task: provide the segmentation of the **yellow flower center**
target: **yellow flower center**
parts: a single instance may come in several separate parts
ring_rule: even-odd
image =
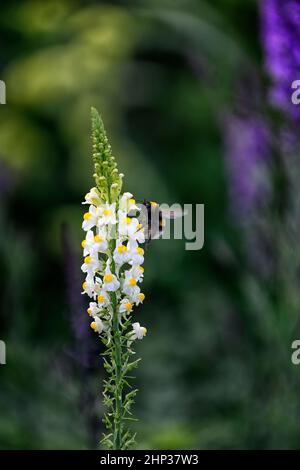
[[[92,310],[93,309],[89,308],[88,307],[87,312],[91,317],[92,313]]]
[[[147,328],[145,327],[143,327],[143,332],[145,337],[147,334]]]
[[[103,212],[104,216],[108,216],[112,214],[112,210],[110,209],[105,209]]]
[[[84,262],[87,264],[90,264],[92,260],[92,257],[91,256],[87,256],[84,258]]]
[[[85,248],[87,243],[86,240],[83,240],[81,243],[82,248]]]
[[[103,281],[106,283],[108,283],[112,281],[113,279],[113,275],[111,274],[106,274],[105,276],[104,274]]]
[[[132,304],[129,302],[125,304],[125,308],[127,312],[128,310],[128,312],[132,310]]]
[[[121,244],[122,245],[119,245],[117,249],[118,253],[125,253],[127,251],[127,247],[126,246]]]
[[[91,201],[93,205],[97,205],[98,201],[96,197],[92,197],[94,198],[91,198]]]
[[[144,253],[144,249],[140,247],[137,247],[136,250],[138,254],[143,255]]]
[[[142,266],[138,266],[138,270],[139,269],[141,273],[144,273],[144,268]]]
[[[83,215],[84,220],[89,220],[91,217],[92,216],[91,213],[87,212]]]
[[[135,286],[137,284],[137,280],[134,278],[130,278],[129,281],[129,285],[131,286]]]
[[[90,326],[95,332],[97,327],[96,323],[97,322],[91,322]]]
[[[82,284],[82,287],[85,291],[88,287],[88,283],[86,281]]]
[[[98,295],[97,299],[99,303],[102,303],[106,300],[104,295]]]
[[[154,201],[152,201],[150,202],[151,206],[151,207],[156,208],[158,205],[158,203]]]
[[[94,241],[97,242],[103,242],[104,240],[102,236],[98,234],[95,236],[94,237]]]
[[[136,203],[135,199],[131,198],[130,200],[129,198],[129,204],[131,204],[132,205]]]
[[[145,294],[143,293],[139,293],[138,296],[139,300],[143,302],[145,298]]]
[[[140,230],[143,226],[144,225],[140,223],[137,225],[137,229]]]
[[[131,224],[132,220],[130,217],[126,217],[124,221],[126,225],[127,223],[127,225]]]

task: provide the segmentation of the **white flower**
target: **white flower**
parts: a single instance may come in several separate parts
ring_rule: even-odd
[[[99,209],[92,205],[89,207],[89,211],[84,214],[83,217],[82,229],[85,231],[87,231],[94,227],[96,224],[97,226],[99,215]]]
[[[104,325],[102,321],[99,317],[95,317],[93,322],[90,325],[92,329],[100,334],[101,334],[104,329]]]
[[[82,285],[83,290],[82,294],[86,293],[89,297],[93,297],[94,299],[95,295],[94,296],[95,287],[94,276],[89,274],[86,277],[86,278]]]
[[[144,228],[142,227],[143,228],[139,228],[132,236],[133,239],[138,241],[140,243],[144,243],[145,241],[145,237]],[[141,225],[140,223],[139,225]]]
[[[140,292],[136,294],[135,294],[132,299],[134,303],[138,306],[139,304],[143,303],[143,302],[145,298],[145,294],[141,292]]]
[[[129,230],[127,235],[130,239],[135,240],[139,243],[141,243],[141,244],[145,242],[145,237],[144,228],[142,224],[137,220],[139,219],[131,219],[134,221],[129,225],[133,224],[132,225]],[[138,223],[135,222],[137,221]]]
[[[131,297],[133,297],[140,292],[140,289],[137,284],[138,283],[138,279],[132,269],[127,271],[125,271],[125,277],[123,285],[123,292]]]
[[[131,339],[137,339],[141,340],[147,333],[147,329],[144,327],[140,326],[140,322],[136,322],[132,324],[133,329],[131,333]]]
[[[142,265],[144,261],[144,249],[138,245],[145,241],[144,229],[135,214],[140,211],[133,198],[131,193],[124,193],[119,200],[119,208],[116,214],[116,204],[103,203],[96,188],[91,188],[83,204],[90,204],[88,212],[84,214],[84,218],[82,226],[87,233],[82,243],[84,262],[81,268],[86,275],[82,293],[86,293],[91,299],[87,312],[93,319],[90,327],[100,335],[104,329],[109,331],[112,327],[112,300],[109,292],[116,292],[118,301],[117,311],[120,315],[120,323],[123,316],[126,319],[136,305],[143,303],[145,296],[141,291],[138,283],[143,280],[144,269]],[[128,339],[129,343],[136,339],[142,339],[146,334],[146,329],[136,322],[132,326],[132,330],[129,334]],[[112,238],[112,230],[118,222],[119,238],[116,242],[115,250],[111,253],[109,243]],[[127,263],[131,264],[130,269],[123,271],[122,266]],[[105,252],[105,257],[98,255]],[[114,269],[110,269],[112,261]]]
[[[129,263],[133,265],[139,265],[143,264],[144,260],[144,249],[138,246],[138,243],[134,240],[130,240],[128,243],[128,248],[130,256],[130,260]]]
[[[94,255],[99,252],[104,252],[107,250],[108,244],[106,238],[106,236],[105,231],[100,229],[98,233],[95,236],[92,230],[87,231],[86,239],[82,241],[82,246],[84,249],[83,253],[84,255],[85,256],[89,254]]]
[[[85,196],[85,202],[81,203],[84,204],[88,204],[98,206],[101,204],[101,201],[97,188],[94,187],[90,189],[90,190]]]
[[[100,289],[98,293],[97,298],[98,306],[102,308],[103,308],[107,307],[110,303],[110,299],[108,294],[105,289]]]
[[[128,298],[123,298],[121,302],[119,308],[119,312],[121,313],[125,313],[127,314],[131,312],[133,308],[133,302],[132,304]]]
[[[93,317],[98,316],[96,315],[100,312],[100,308],[99,308],[97,303],[95,302],[90,302],[89,304],[89,308],[87,310],[88,314]]]
[[[84,262],[81,267],[81,270],[85,273],[89,274],[90,275],[94,275],[99,268],[100,266],[99,260],[97,254],[93,254],[93,256],[89,255],[84,258]]]
[[[100,226],[102,225],[106,225],[110,224],[114,225],[117,221],[116,218],[115,203],[111,204],[105,203],[107,204],[102,205],[100,209],[101,211],[101,217],[100,217],[98,222]]]
[[[123,213],[127,214],[131,212],[139,211],[139,207],[136,204],[136,202],[131,193],[127,192],[126,192],[121,196],[119,204],[119,208]]]
[[[125,237],[134,238],[137,231],[139,231],[140,225],[138,219],[134,217],[128,217],[125,212],[121,211],[118,211],[119,221],[119,231],[120,235]]]
[[[141,282],[143,279],[144,274],[144,270],[143,266],[138,265],[134,265],[131,269],[130,271],[132,275],[133,278],[137,279],[138,282]]]
[[[120,283],[115,275],[111,273],[109,266],[109,263],[106,268],[105,273],[103,277],[103,287],[106,291],[111,292],[117,291],[120,286]]]
[[[127,246],[123,244],[121,240],[117,240],[116,247],[114,251],[113,257],[116,264],[121,265],[129,261],[130,257],[129,253],[128,248]]]

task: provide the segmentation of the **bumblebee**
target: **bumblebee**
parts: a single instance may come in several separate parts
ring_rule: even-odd
[[[166,219],[173,219],[185,216],[185,213],[179,209],[172,209],[170,210],[161,208],[157,202],[153,201],[148,201],[144,200],[142,204],[146,209],[146,213],[142,219],[143,226],[146,227],[145,236],[148,241],[159,238],[162,236],[166,223]],[[147,220],[143,220],[145,216]]]

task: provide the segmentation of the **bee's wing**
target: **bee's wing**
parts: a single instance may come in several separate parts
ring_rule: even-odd
[[[183,210],[179,208],[171,209],[161,209],[160,207],[161,214],[162,212],[162,217],[166,219],[176,219],[182,217],[184,217],[187,213],[187,211],[183,211]]]

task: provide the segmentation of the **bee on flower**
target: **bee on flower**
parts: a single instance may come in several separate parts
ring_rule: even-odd
[[[126,427],[135,390],[126,395],[123,389],[125,385],[122,377],[126,376],[128,367],[135,367],[138,361],[130,362],[130,357],[134,352],[130,349],[133,341],[145,337],[147,330],[137,322],[133,322],[136,307],[144,302],[145,296],[140,287],[144,277],[144,250],[141,245],[145,242],[144,226],[141,222],[141,211],[132,194],[128,192],[121,194],[123,175],[119,173],[106,136],[102,122],[97,112],[93,108],[92,113],[94,175],[96,186],[91,188],[86,195],[82,204],[90,206],[83,216],[82,228],[86,233],[81,245],[83,250],[83,262],[81,269],[85,276],[81,292],[88,295],[90,300],[87,312],[91,319],[90,326],[100,337],[106,347],[105,363],[110,379],[104,383],[104,397],[109,410],[105,417],[105,422],[109,430],[109,436],[103,438],[103,442],[113,449],[128,449],[130,434]]]

